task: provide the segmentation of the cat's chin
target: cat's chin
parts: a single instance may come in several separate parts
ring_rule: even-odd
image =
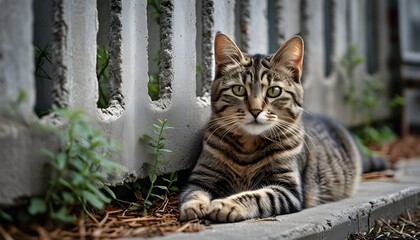
[[[267,124],[257,123],[249,123],[242,126],[243,131],[247,134],[252,135],[261,135],[267,131],[271,128],[271,125]]]

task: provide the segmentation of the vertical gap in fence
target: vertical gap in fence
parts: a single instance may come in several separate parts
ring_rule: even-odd
[[[96,74],[98,82],[98,95],[97,108],[102,109],[107,108],[110,100],[111,91],[110,90],[109,65],[110,58],[109,53],[109,41],[108,41],[110,34],[110,22],[114,19],[110,18],[111,12],[110,1],[106,0],[97,0],[98,22],[99,23],[97,37],[97,44],[96,67]]]
[[[378,15],[377,10],[376,1],[372,0],[367,0],[366,3],[366,48],[367,50],[366,55],[367,59],[366,63],[367,71],[370,75],[378,71],[378,48],[379,44],[378,39],[379,32],[378,31],[379,28],[378,23]]]
[[[125,106],[123,90],[122,89],[123,82],[122,63],[122,0],[97,0],[98,17],[99,23],[97,38],[96,73],[98,84],[98,97],[97,106],[100,110],[101,113],[100,118],[107,119],[115,119],[121,116],[122,113]]]
[[[334,10],[333,12],[334,5],[333,7],[334,1],[332,0],[324,0],[324,10],[323,8],[324,18],[323,26],[324,32],[323,30],[324,38],[324,77],[327,77],[331,75],[332,69],[333,43],[334,45],[333,39],[333,35],[332,37],[334,26]]]
[[[274,53],[284,42],[286,37],[285,34],[285,27],[286,29],[285,23],[284,8],[285,8],[283,0],[268,0],[268,11],[269,31],[268,29],[269,35],[269,52]]]
[[[346,46],[348,46],[352,41],[351,34],[350,29],[351,31],[351,2],[350,0],[346,0],[346,9],[345,13],[346,17]]]
[[[32,7],[34,14],[34,18],[33,45],[35,53],[34,64],[34,69],[36,92],[36,103],[33,109],[39,118],[47,114],[51,111],[53,101],[51,93],[52,89],[52,61],[51,57],[52,27],[52,1],[39,1],[35,4]]]
[[[301,0],[299,9],[300,15],[300,34],[304,40],[307,38],[309,30],[308,27],[308,20],[310,17],[310,10],[308,6],[308,0]],[[308,61],[308,54],[305,54],[304,57],[302,75],[303,76],[306,76],[307,68],[306,66],[309,66]],[[311,44],[305,44],[305,53],[309,52],[310,50],[309,45]],[[305,85],[305,78],[303,77],[302,80]]]
[[[148,67],[149,71],[148,73],[149,77],[148,88],[148,93],[150,97],[153,101],[160,99],[160,86],[159,82],[160,78],[159,70],[161,54],[160,35],[161,11],[160,4],[158,0],[147,1],[147,23],[149,31],[148,32]]]

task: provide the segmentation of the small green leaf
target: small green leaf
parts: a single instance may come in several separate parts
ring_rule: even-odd
[[[71,181],[72,186],[78,186],[86,184],[86,179],[79,173],[75,173],[73,176],[72,183]]]
[[[153,138],[146,134],[144,134],[143,137],[142,141],[143,140],[145,142],[149,142],[153,141]]]
[[[157,194],[153,194],[153,193],[150,195],[161,200],[165,200],[166,199],[162,196]]]
[[[56,159],[57,165],[59,170],[63,170],[65,168],[66,164],[66,154],[62,152],[63,153],[59,153],[56,155]]]
[[[6,212],[4,210],[0,209],[0,220],[3,220],[8,222],[12,222],[13,220],[12,216]]]
[[[171,186],[170,189],[171,191],[178,192],[179,190],[180,189],[176,186]]]
[[[171,153],[172,151],[168,149],[161,148],[159,149],[158,150],[158,151],[163,152]],[[162,145],[162,147],[163,147],[163,146]]]
[[[160,133],[160,129],[152,129],[151,131],[154,135],[159,136],[160,136],[161,132]]]
[[[99,210],[103,209],[104,207],[104,203],[101,201],[100,201],[98,197],[90,192],[85,190],[83,190],[82,193],[83,199],[87,202],[93,207]]]
[[[172,172],[170,176],[171,181],[174,182],[178,180],[178,175],[176,171],[174,172]]]
[[[152,202],[148,200],[146,200],[145,199],[144,204],[148,207],[152,206]]]
[[[48,149],[44,149],[46,148],[42,149],[42,152],[50,158],[53,159],[55,159],[55,153],[52,151]]]
[[[159,185],[154,187],[164,190],[168,190],[169,189],[165,186]]]
[[[89,182],[86,182],[86,186],[87,186],[91,193],[98,197],[99,200],[104,203],[108,203],[112,200],[110,199],[103,194],[99,189],[94,186]]]
[[[31,215],[35,216],[33,215],[41,214],[45,213],[47,209],[47,205],[44,199],[38,198],[32,198],[28,207],[28,211]]]
[[[59,220],[66,223],[72,223],[74,221],[75,217],[70,215],[68,212],[68,209],[64,206],[60,208],[58,212],[51,212],[51,217],[55,219]]]
[[[174,129],[174,127],[167,125],[163,127],[163,131],[164,130]]]
[[[115,194],[107,185],[104,185],[102,188],[114,199],[116,199],[116,195]]]
[[[157,177],[156,173],[152,172],[149,174],[149,178],[152,183],[154,183],[156,181]]]
[[[74,200],[75,200],[73,195],[71,194],[73,193],[67,192],[62,192],[61,196],[62,195],[63,202],[67,204],[72,205],[74,204]]]

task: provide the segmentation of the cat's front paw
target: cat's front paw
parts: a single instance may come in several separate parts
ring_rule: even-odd
[[[207,214],[208,208],[208,204],[206,201],[198,200],[191,200],[186,202],[181,206],[180,211],[180,220],[183,221],[187,221],[195,219],[203,219]]]
[[[213,200],[210,204],[209,210],[207,215],[210,220],[220,222],[236,222],[241,221],[246,219],[246,210],[241,206],[229,199],[216,199],[218,200]]]

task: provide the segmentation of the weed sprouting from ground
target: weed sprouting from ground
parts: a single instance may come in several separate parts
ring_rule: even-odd
[[[148,209],[152,206],[152,202],[150,200],[151,197],[157,198],[163,200],[167,199],[167,194],[163,196],[155,193],[156,188],[157,189],[163,190],[167,193],[169,190],[173,191],[177,191],[177,187],[173,183],[177,181],[177,176],[176,172],[171,173],[170,178],[163,178],[163,181],[167,182],[167,185],[161,185],[156,183],[158,178],[157,171],[158,167],[168,162],[164,158],[163,153],[169,153],[172,151],[165,148],[166,139],[164,135],[165,131],[174,128],[167,124],[167,119],[163,120],[158,119],[159,123],[157,124],[153,124],[153,128],[149,130],[152,134],[151,136],[146,134],[143,136],[143,140],[150,146],[153,151],[154,157],[153,162],[144,164],[149,168],[148,177],[150,182],[150,186],[147,191],[143,203],[143,209],[144,215],[147,215]]]
[[[54,152],[48,149],[44,149],[45,154],[49,156],[51,160],[49,163],[52,175],[49,182],[47,192],[44,197],[35,197],[31,199],[28,211],[31,215],[47,214],[50,219],[68,223],[75,221],[75,216],[80,216],[85,214],[89,215],[89,208],[99,209],[103,209],[106,203],[110,203],[111,198],[116,198],[113,192],[105,183],[106,177],[105,173],[109,173],[113,171],[124,171],[125,167],[109,159],[109,156],[112,152],[117,150],[117,144],[104,136],[102,129],[93,127],[91,121],[83,111],[79,110],[58,109],[54,112],[61,118],[66,119],[67,123],[64,128],[56,127],[50,127],[60,138],[62,142],[62,150],[58,152]],[[98,189],[103,188],[108,194],[108,196]]]

